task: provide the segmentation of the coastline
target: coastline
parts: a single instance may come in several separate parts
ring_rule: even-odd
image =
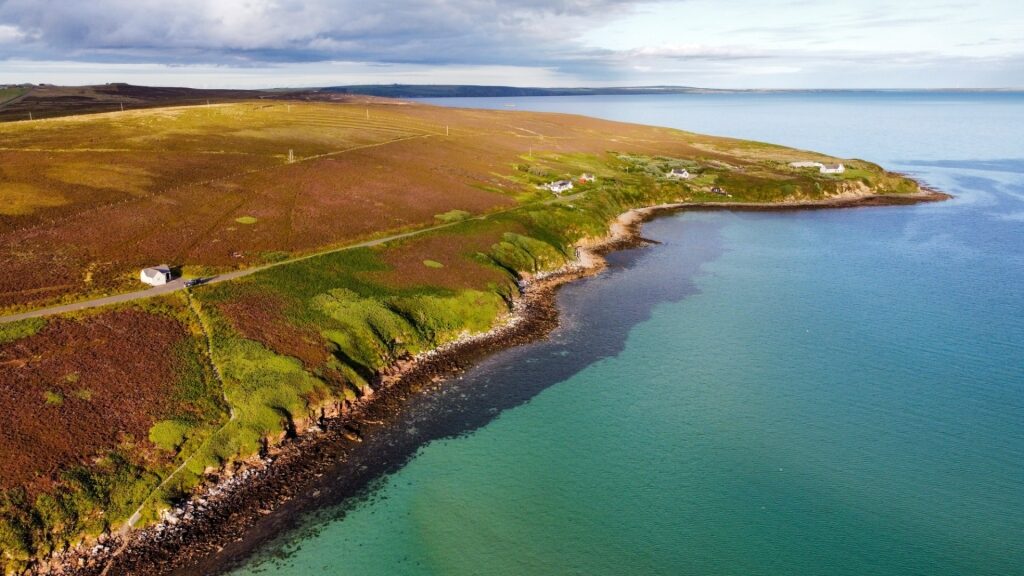
[[[497,350],[543,338],[558,325],[558,312],[553,296],[560,285],[601,272],[605,253],[646,244],[640,233],[644,222],[661,215],[689,210],[775,211],[911,204],[949,199],[947,194],[924,188],[914,195],[888,196],[865,194],[831,198],[823,201],[759,204],[737,203],[684,203],[666,204],[628,210],[611,223],[608,236],[581,243],[578,260],[559,270],[523,281],[521,296],[504,322],[489,332],[450,343],[434,351],[398,363],[381,376],[379,388],[353,410],[339,416],[324,418],[302,435],[281,445],[265,458],[250,460],[206,485],[188,503],[175,510],[174,519],[129,534],[123,541],[117,536],[102,539],[92,548],[69,551],[48,566],[37,566],[33,574],[125,574],[216,573],[227,568],[225,558],[245,556],[244,546],[238,545],[258,521],[291,500],[305,497],[303,488],[347,456],[348,448],[361,440],[362,431],[379,424],[388,415],[400,409],[404,398],[453,376]],[[370,469],[359,476],[368,481],[380,473]],[[358,486],[348,489],[350,494],[358,493]]]

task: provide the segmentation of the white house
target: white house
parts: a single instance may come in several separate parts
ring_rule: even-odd
[[[824,164],[819,162],[809,161],[790,162],[788,166],[795,168],[817,168],[821,174],[839,174],[845,171],[844,165],[840,163],[836,164]]]
[[[573,183],[568,180],[561,180],[550,183],[546,186],[551,192],[558,194],[565,192],[569,190],[573,189]]]
[[[671,170],[665,175],[669,178],[680,179],[688,179],[692,177],[688,170],[681,168],[675,168]]]
[[[145,268],[140,271],[140,279],[143,283],[155,286],[163,285],[169,282],[172,278],[172,273],[170,269],[167,265],[160,265],[160,266]]]
[[[590,173],[583,173],[579,178],[579,182],[582,183],[595,182],[595,176]]]

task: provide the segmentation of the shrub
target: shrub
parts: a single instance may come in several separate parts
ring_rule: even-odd
[[[177,420],[162,420],[153,425],[149,432],[149,438],[151,442],[160,448],[170,452],[177,452],[182,445],[186,440],[192,428],[191,424]]]
[[[462,210],[455,209],[441,214],[434,215],[436,219],[446,223],[452,223],[462,221],[472,217],[472,213]]]

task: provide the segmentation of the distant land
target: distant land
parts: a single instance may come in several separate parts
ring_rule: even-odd
[[[361,97],[406,98],[481,97],[522,97],[675,94],[779,93],[874,93],[933,92],[937,93],[986,92],[1022,92],[1022,89],[803,89],[796,90],[752,89],[721,89],[679,86],[593,87],[558,88],[466,85],[369,84],[305,88],[229,89],[203,89],[176,87],[150,87],[119,83],[88,86],[60,86],[48,84],[0,84],[0,122],[103,112],[174,105],[196,105],[233,102],[254,99],[282,99],[316,101],[348,101]]]

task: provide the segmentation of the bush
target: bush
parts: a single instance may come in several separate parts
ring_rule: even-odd
[[[472,213],[462,210],[456,210],[458,209],[435,215],[435,219],[439,220],[445,223],[454,223],[468,219],[472,217]]]
[[[193,429],[191,424],[177,420],[163,420],[153,425],[149,432],[149,438],[152,443],[162,449],[167,451],[176,453],[188,438],[189,432]]]

